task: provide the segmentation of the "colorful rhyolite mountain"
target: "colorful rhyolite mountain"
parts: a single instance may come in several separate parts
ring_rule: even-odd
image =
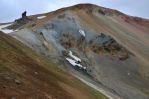
[[[45,56],[50,60],[58,64],[72,74],[76,76],[81,79],[84,79],[104,88],[106,90],[113,94],[111,99],[149,99],[149,35],[149,20],[137,17],[130,16],[122,13],[116,10],[100,7],[96,5],[88,4],[80,4],[69,7],[60,9],[59,10],[43,14],[34,15],[23,18],[18,19],[13,22],[8,26],[4,29],[18,30],[8,34],[15,38],[31,48]],[[82,97],[77,99],[83,99]],[[117,98],[113,98],[117,96]]]

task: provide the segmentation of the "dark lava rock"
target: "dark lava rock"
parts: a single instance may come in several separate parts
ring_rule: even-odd
[[[27,17],[26,14],[26,10],[23,14],[22,12],[22,18],[18,19],[17,19],[13,22],[15,23],[9,26],[8,25],[8,29],[12,29],[15,30],[24,25],[30,22],[31,21],[33,21],[33,19]],[[31,25],[32,27],[36,25],[37,24],[33,24]]]
[[[8,87],[4,85],[3,88],[6,89]]]
[[[22,18],[26,18],[27,17],[26,14],[27,12],[26,11],[22,13]]]
[[[125,60],[129,57],[128,52],[128,51],[119,44],[112,38],[109,36],[104,35],[106,34],[101,33],[101,35],[98,35],[100,36],[94,38],[90,40],[87,46],[95,53],[105,56],[120,60]]]
[[[106,35],[102,33],[101,32],[101,36],[103,39]]]
[[[103,15],[105,15],[105,13],[100,9],[99,8],[98,13],[99,13]]]
[[[65,18],[65,14],[61,15],[59,15],[58,18],[60,19],[61,18]]]

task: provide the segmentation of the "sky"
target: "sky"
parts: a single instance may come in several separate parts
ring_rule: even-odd
[[[44,13],[52,11],[65,7],[71,6],[77,4],[84,3],[88,3],[95,4],[99,6],[102,6],[108,8],[115,9],[119,11],[128,15],[141,17],[144,18],[149,19],[149,0],[0,0],[0,23],[13,21],[16,19],[20,18],[22,13],[25,11],[27,11],[27,15],[32,15],[37,14]]]

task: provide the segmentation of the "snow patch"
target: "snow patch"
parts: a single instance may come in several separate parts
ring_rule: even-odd
[[[73,60],[69,58],[66,58],[67,61],[70,61],[68,62],[74,66],[76,66],[76,65],[82,68],[83,66],[79,64],[78,64]]]
[[[81,67],[84,69],[86,69],[86,67]]]
[[[47,16],[38,16],[40,17],[36,17],[39,19],[45,18]]]
[[[71,58],[66,58],[67,61],[74,66],[77,66],[81,68],[86,69],[86,67],[81,65],[81,64],[77,62],[81,62],[81,59],[73,55],[71,51],[69,51],[69,55],[74,59],[76,60],[69,59]]]
[[[69,51],[69,55],[77,61],[80,61],[81,63],[81,59],[73,55],[71,51]]]
[[[0,30],[5,33],[10,33],[14,31],[12,30],[4,29],[6,30]]]
[[[85,38],[85,32],[83,30],[79,30],[79,31]]]
[[[0,25],[0,30],[1,30],[6,27],[11,25],[12,24],[7,24],[5,25]]]
[[[12,24],[7,24],[5,25],[0,25],[0,31],[4,32],[5,33],[10,33],[14,31],[12,30],[6,29],[2,29],[4,28],[11,25]]]

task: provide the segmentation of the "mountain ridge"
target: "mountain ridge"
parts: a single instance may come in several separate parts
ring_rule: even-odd
[[[83,4],[77,4],[72,6],[59,9],[55,11],[49,12],[47,13],[54,13],[52,12],[56,13],[60,11],[72,10],[75,11],[83,10],[93,12],[91,11],[97,10],[101,10],[101,12],[106,13],[106,12],[109,13],[107,12],[111,13],[111,15],[120,16],[127,22],[131,21],[138,22],[140,25],[140,21],[142,24],[141,25],[147,24],[148,25],[149,25],[148,22],[149,24],[149,19],[147,19],[135,16],[131,16],[123,13],[117,10],[103,7],[93,4],[85,3]],[[41,15],[39,14],[38,14],[36,15]],[[45,14],[47,14],[46,12]],[[108,15],[110,16],[110,14]]]

